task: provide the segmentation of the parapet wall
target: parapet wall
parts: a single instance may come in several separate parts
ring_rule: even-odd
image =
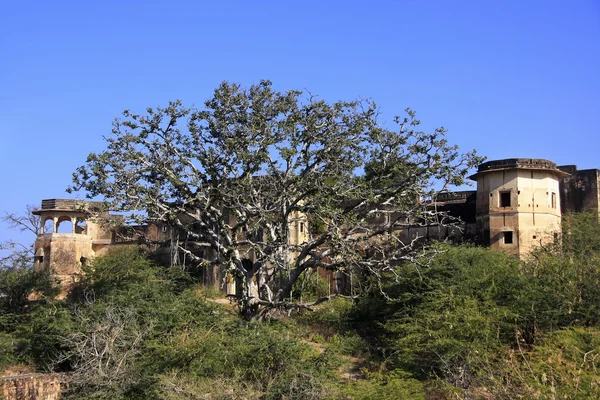
[[[101,209],[106,207],[106,204],[102,202],[68,199],[48,199],[42,200],[41,209],[44,210],[56,210],[54,209],[66,210]]]
[[[483,163],[478,166],[478,172],[484,172],[489,170],[522,168],[529,169],[541,169],[556,170],[557,166],[555,163],[545,159],[527,158],[513,158],[509,159],[506,159],[490,161]]]

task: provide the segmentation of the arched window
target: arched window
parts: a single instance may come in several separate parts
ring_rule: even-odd
[[[87,234],[87,224],[85,219],[81,218],[78,217],[77,220],[75,228],[75,233],[80,234]]]
[[[50,234],[54,232],[54,223],[53,218],[48,218],[44,223],[43,230],[45,234]]]
[[[63,217],[59,217],[57,224],[57,233],[73,233],[73,225],[70,217],[64,216]]]

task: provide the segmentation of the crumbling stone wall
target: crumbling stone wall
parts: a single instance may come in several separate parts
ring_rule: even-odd
[[[60,374],[29,374],[13,376],[0,377],[0,397],[5,400],[60,400],[61,394],[68,386],[64,375]]]
[[[560,166],[559,168],[564,171],[572,175],[561,180],[560,184],[561,196],[561,209],[562,213],[569,212],[580,212],[584,211],[591,212],[600,213],[600,170],[594,169],[578,170],[575,165]]]

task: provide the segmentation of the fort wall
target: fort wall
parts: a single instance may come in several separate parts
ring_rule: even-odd
[[[424,222],[415,220],[413,216],[398,216],[391,210],[370,216],[374,224],[383,223],[385,218],[406,218],[406,227],[397,233],[405,244],[415,239],[454,240],[469,240],[508,252],[522,258],[527,257],[534,247],[557,241],[561,228],[561,216],[566,212],[590,211],[598,213],[600,208],[600,170],[579,170],[573,165],[557,167],[555,163],[544,159],[513,158],[486,162],[480,165],[476,174],[471,177],[477,184],[477,191],[443,192],[423,204],[443,213],[453,222],[460,221],[454,226],[447,226],[439,221]],[[149,245],[165,263],[174,260],[168,244],[176,232],[166,225],[115,226],[121,217],[109,214],[104,203],[64,199],[43,200],[41,209],[33,212],[41,217],[44,224],[49,223],[49,227],[38,236],[35,245],[37,270],[49,268],[52,276],[65,291],[78,279],[86,262],[92,258],[106,253],[111,247],[121,245]],[[215,264],[204,268],[203,282],[221,288],[225,280],[227,293],[236,294],[236,283],[234,279],[227,279],[219,265]],[[295,245],[309,239],[309,228],[306,216],[296,213],[289,224],[290,241]],[[218,260],[219,255],[209,248],[194,250],[205,260]],[[252,249],[242,250],[244,262],[252,263],[256,261]],[[246,235],[266,235],[263,231],[239,233],[241,240]],[[58,231],[63,223],[71,224],[71,231]],[[224,214],[229,216],[231,224],[235,223],[235,214],[225,210]],[[290,254],[290,262],[295,258],[296,254]]]

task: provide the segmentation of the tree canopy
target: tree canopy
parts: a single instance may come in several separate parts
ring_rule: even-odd
[[[173,241],[179,253],[196,262],[206,261],[196,249],[209,248],[216,252],[227,270],[243,281],[242,301],[272,307],[286,307],[294,284],[305,270],[319,266],[330,269],[357,268],[377,277],[392,272],[400,260],[415,260],[429,256],[421,240],[402,241],[397,232],[408,224],[407,217],[424,224],[449,222],[444,216],[427,207],[420,199],[432,198],[436,191],[464,183],[467,172],[482,160],[474,152],[462,153],[445,139],[445,128],[440,128],[430,133],[421,131],[414,112],[407,108],[405,117],[396,117],[394,131],[382,126],[377,105],[371,100],[338,101],[331,103],[312,95],[293,90],[277,92],[268,80],[247,88],[224,81],[201,108],[187,108],[178,100],[165,107],[149,108],[142,115],[127,111],[115,121],[104,152],[90,154],[85,164],[75,171],[70,191],[85,191],[89,197],[103,196],[114,211],[127,211],[134,221],[168,223],[179,234]],[[292,240],[291,226],[300,220],[308,221],[309,234],[300,240]],[[259,298],[250,294],[250,285],[254,280],[259,286]],[[243,262],[250,249],[254,255],[254,263]],[[274,278],[284,276],[284,280],[273,286]],[[383,214],[386,218],[373,218]]]

